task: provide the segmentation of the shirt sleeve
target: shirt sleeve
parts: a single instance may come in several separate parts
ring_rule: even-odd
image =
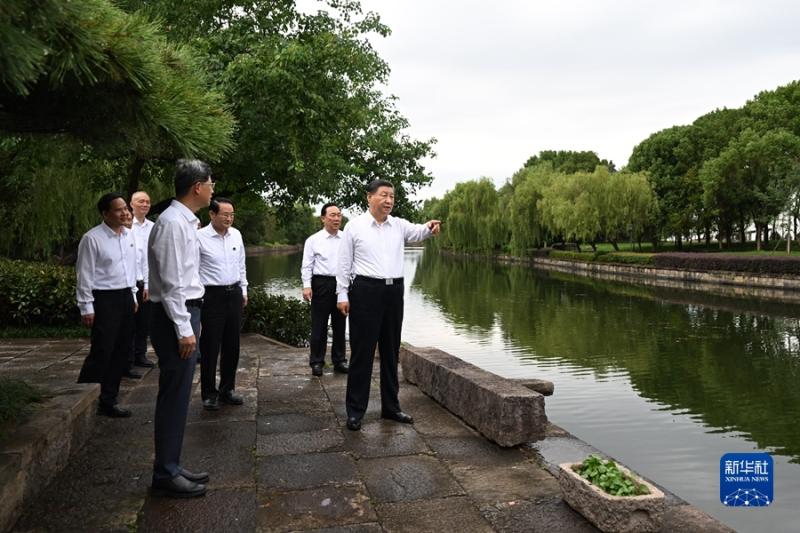
[[[182,271],[185,260],[185,254],[192,252],[184,249],[183,237],[179,221],[168,221],[159,228],[153,229],[160,232],[150,241],[156,260],[152,268],[157,269],[161,283],[161,292],[162,304],[167,315],[175,325],[176,332],[180,338],[192,336],[194,334],[191,325],[191,316],[186,307],[186,299],[185,295],[186,285],[190,280],[183,279]]]
[[[303,285],[303,288],[310,288],[313,271],[314,256],[313,247],[313,235],[305,240],[303,251],[303,257],[301,267],[301,277]]]
[[[242,292],[242,294],[245,298],[247,295],[247,285],[248,287],[246,268],[246,255],[243,240],[240,235],[240,254],[239,261],[240,280],[240,285]]]
[[[432,235],[432,231],[428,228],[427,224],[414,224],[406,220],[402,219],[404,240],[410,243],[424,241]]]
[[[77,283],[76,288],[77,302],[81,316],[94,314],[92,287],[92,281],[95,269],[95,261],[97,253],[97,247],[95,241],[88,236],[84,235],[79,244],[76,266]]]
[[[337,291],[337,303],[348,302],[349,300],[348,296],[349,286],[352,279],[352,275],[354,255],[354,242],[352,232],[347,230],[351,227],[347,226],[343,232],[338,255],[338,263],[336,272],[337,284],[336,293]]]
[[[141,265],[143,276],[143,284],[144,290],[149,290],[149,264],[146,243],[142,254],[142,258]]]

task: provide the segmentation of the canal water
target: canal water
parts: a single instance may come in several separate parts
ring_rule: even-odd
[[[446,257],[414,248],[405,254],[406,295],[403,340],[415,346],[436,346],[494,373],[511,378],[541,378],[555,382],[555,394],[545,400],[548,419],[741,532],[800,532],[800,306],[715,296],[696,291],[654,288],[592,279],[494,263]],[[719,461],[726,452],[769,451],[775,462],[774,504],[766,508],[726,508],[719,500]],[[248,257],[248,277],[251,284],[266,283],[269,291],[300,298],[301,284],[299,277],[301,254]]]

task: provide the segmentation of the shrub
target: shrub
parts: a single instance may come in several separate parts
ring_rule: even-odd
[[[644,485],[638,482],[619,469],[615,462],[611,460],[604,460],[596,455],[590,455],[575,470],[580,476],[587,480],[592,484],[602,489],[607,493],[616,496],[636,496],[650,493],[649,489]]]
[[[783,275],[781,274],[800,275],[800,257],[788,256],[752,255],[742,255],[719,253],[685,253],[672,252],[656,254],[654,258],[655,267],[685,270],[707,271],[714,270]]]
[[[615,252],[608,252],[610,253],[598,254],[595,260],[598,262],[637,265],[653,265],[654,263],[653,254],[645,253]]]
[[[579,262],[593,262],[600,253],[600,255],[604,252],[578,252],[555,250],[551,250],[549,254],[549,258],[559,260]]]
[[[41,263],[36,263],[14,260],[0,259],[0,321],[5,325],[27,326],[32,325],[55,326],[77,325],[79,318],[79,312],[75,301],[76,277],[74,268]]]
[[[248,304],[246,308],[243,330],[261,334],[294,346],[306,346],[309,340],[311,327],[310,305],[306,302],[278,295],[272,295],[267,293],[265,288],[257,286],[248,288]]]

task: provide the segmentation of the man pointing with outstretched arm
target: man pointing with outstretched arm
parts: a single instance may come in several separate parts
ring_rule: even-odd
[[[368,407],[371,375],[376,344],[380,352],[381,417],[403,423],[413,423],[413,418],[401,410],[398,398],[399,387],[397,370],[403,315],[404,296],[403,259],[405,243],[422,241],[440,232],[440,220],[431,220],[424,224],[415,224],[390,215],[394,204],[394,186],[390,182],[378,179],[370,183],[367,188],[368,211],[351,221],[344,230],[337,271],[337,307],[344,315],[349,315],[351,355],[346,394],[347,428],[354,431],[361,429],[361,421]]]

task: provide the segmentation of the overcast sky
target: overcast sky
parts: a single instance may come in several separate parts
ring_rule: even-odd
[[[376,11],[393,31],[391,37],[370,39],[392,70],[386,92],[398,96],[398,108],[411,122],[410,134],[417,138],[435,137],[437,157],[425,163],[436,179],[418,197],[441,196],[458,182],[488,176],[500,186],[532,155],[547,149],[591,150],[623,167],[635,145],[653,132],[678,124],[685,124],[718,107],[739,107],[756,94],[800,78],[800,2],[764,0],[692,1],[528,0],[361,0],[364,11]]]

